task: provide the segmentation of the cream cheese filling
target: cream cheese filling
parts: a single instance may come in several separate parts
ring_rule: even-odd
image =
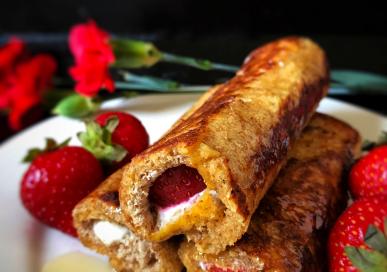
[[[96,221],[93,226],[93,231],[95,235],[99,239],[107,246],[111,245],[114,241],[115,242],[119,241],[123,239],[125,235],[129,234],[130,235],[132,234],[129,229],[121,225],[107,221]]]

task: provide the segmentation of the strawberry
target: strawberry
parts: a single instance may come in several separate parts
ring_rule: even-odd
[[[112,134],[112,142],[120,145],[124,147],[127,151],[130,158],[141,152],[148,147],[149,143],[149,137],[144,127],[140,121],[132,115],[127,113],[121,112],[107,112],[97,116],[96,121],[102,126],[106,125],[108,121],[113,117],[117,117],[119,121],[118,125]]]
[[[128,113],[120,112],[107,112],[99,115],[95,118],[95,121],[87,122],[86,125],[86,132],[79,133],[78,136],[84,147],[94,154],[99,160],[103,161],[111,166],[112,170],[116,169],[130,161],[132,157],[139,153],[148,147],[149,143],[149,137],[142,123],[136,118]]]
[[[364,197],[378,195],[387,195],[387,145],[383,145],[385,146],[380,146],[373,149],[366,155],[357,162],[352,168],[350,172],[349,179],[349,185],[351,193],[354,198]]]
[[[386,239],[387,217],[387,196],[379,196],[364,198],[357,200],[340,216],[331,231],[328,243],[329,260],[330,270],[332,272],[347,271],[345,272],[360,271],[372,271],[376,272],[387,271],[387,243]]]
[[[42,222],[73,236],[76,236],[76,231],[73,226],[72,215],[72,210],[76,204],[98,186],[103,179],[102,167],[96,158],[89,152],[82,147],[70,146],[66,146],[67,142],[61,145],[57,145],[53,140],[47,138],[47,145],[45,150],[31,149],[25,160],[32,162],[22,179],[21,183],[20,194],[22,202],[26,209],[35,217]]]
[[[157,178],[150,189],[149,195],[151,203],[152,203],[161,208],[165,208],[176,205],[185,201],[196,194],[204,190],[206,186],[202,178],[196,169],[184,165],[168,169],[161,175]]]

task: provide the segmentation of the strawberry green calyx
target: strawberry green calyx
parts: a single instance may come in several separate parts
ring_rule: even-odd
[[[364,272],[383,272],[387,271],[387,257],[379,252],[377,251],[369,251],[365,249],[350,246],[345,248],[345,251],[348,256],[355,267],[359,269],[359,271]]]
[[[82,144],[84,148],[91,152],[96,158],[104,162],[110,163],[114,162],[118,162],[124,159],[127,154],[126,149],[119,145],[112,143],[112,134],[117,127],[119,123],[119,119],[116,117],[110,117],[105,126],[101,126],[94,121],[89,121],[85,123],[86,127],[86,131],[78,133],[78,137]]]
[[[387,217],[384,221],[384,233],[376,227],[371,224],[368,228],[364,240],[369,249],[362,248],[358,248],[353,246],[349,246],[345,247],[345,251],[352,264],[362,272],[383,272],[387,271]]]
[[[370,225],[368,229],[365,237],[365,241],[367,245],[371,248],[376,250],[380,252],[384,255],[387,256],[387,231],[386,233],[387,225],[387,219],[386,217],[384,224],[384,233],[374,226]]]
[[[46,143],[44,148],[43,149],[39,148],[32,148],[28,150],[26,155],[25,156],[22,161],[23,163],[27,163],[32,162],[35,158],[41,154],[56,150],[62,147],[67,146],[71,139],[72,138],[68,138],[61,143],[57,143],[54,139],[50,138],[46,138]]]

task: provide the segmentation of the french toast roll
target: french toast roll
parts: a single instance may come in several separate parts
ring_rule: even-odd
[[[360,151],[360,138],[357,132],[347,124],[326,115],[316,114],[295,144],[289,154],[287,163],[281,170],[274,184],[265,196],[252,218],[248,230],[235,245],[218,254],[204,254],[198,251],[193,243],[185,241],[180,245],[179,254],[188,272],[199,271],[224,272],[255,271],[277,272],[288,271],[327,271],[325,256],[327,235],[329,229],[346,206],[347,195],[343,180],[350,165]]]
[[[144,239],[155,241],[162,241],[179,234],[184,234],[188,240],[193,241],[201,252],[216,253],[235,243],[246,231],[252,215],[258,206],[260,201],[272,183],[285,160],[287,152],[310,118],[322,97],[327,93],[329,77],[326,57],[321,48],[309,39],[297,37],[290,37],[275,41],[253,51],[234,77],[225,83],[214,87],[158,141],[136,157],[125,168],[120,188],[120,198],[125,221],[132,231]]]
[[[145,241],[139,238],[128,229],[124,224],[122,217],[118,195],[118,189],[123,171],[119,170],[112,175],[105,181],[93,192],[78,204],[73,211],[74,222],[80,241],[86,246],[100,253],[108,256],[111,264],[116,272],[139,271],[147,271],[151,272],[162,271],[182,271],[182,265],[177,255],[177,241],[169,241],[158,243]]]

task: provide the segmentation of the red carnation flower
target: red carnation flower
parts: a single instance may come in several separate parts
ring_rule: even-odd
[[[114,83],[109,72],[109,65],[114,63],[115,59],[113,51],[109,43],[110,37],[108,33],[98,27],[94,20],[87,23],[75,25],[70,31],[69,40],[70,49],[74,56],[75,60],[75,66],[71,67],[69,71],[70,74],[76,82],[75,90],[79,93],[88,96],[93,96],[97,94],[100,89],[106,89],[112,93],[114,90]]]
[[[43,94],[50,86],[52,77],[56,69],[56,61],[49,55],[40,54],[18,64],[17,65],[13,73],[8,73],[5,78],[2,79],[0,86],[0,108],[7,109],[9,110],[9,125],[15,130],[20,130],[23,126],[23,118],[26,114],[28,112],[39,104]]]
[[[25,48],[25,45],[23,41],[17,38],[13,37],[2,48],[0,48],[0,76],[7,72],[8,70],[13,68],[16,61],[22,55]]]

